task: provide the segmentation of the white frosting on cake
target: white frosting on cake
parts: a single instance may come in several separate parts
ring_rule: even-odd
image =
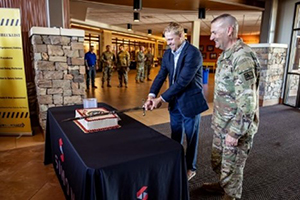
[[[104,114],[106,115],[95,116],[77,120],[75,120],[75,123],[85,132],[92,132],[110,129],[117,128],[119,128],[118,121],[119,117],[115,114]],[[76,109],[75,112],[75,117],[83,117],[98,114],[102,112],[106,113],[107,112],[109,111],[104,108],[90,108],[88,109]]]

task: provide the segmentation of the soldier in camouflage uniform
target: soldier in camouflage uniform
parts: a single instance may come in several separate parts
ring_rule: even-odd
[[[258,91],[260,65],[256,56],[249,46],[245,44],[242,40],[237,38],[238,28],[237,20],[229,14],[224,14],[214,19],[211,23],[211,35],[210,39],[215,41],[215,46],[223,50],[218,60],[218,65],[215,76],[214,107],[212,122],[212,127],[214,131],[211,159],[213,170],[219,175],[219,182],[215,183],[204,183],[202,188],[211,192],[220,192],[224,193],[223,200],[233,200],[237,198],[241,198],[243,177],[243,171],[247,157],[252,147],[254,135],[257,131],[259,123],[259,89]]]
[[[145,50],[144,46],[141,46],[139,51],[136,54],[136,68],[137,72],[136,75],[136,83],[143,82],[144,82],[145,65],[145,57],[144,50]]]
[[[102,88],[104,87],[105,79],[107,80],[107,87],[111,87],[110,82],[111,77],[113,68],[114,67],[115,59],[116,61],[114,53],[112,53],[110,44],[106,46],[106,51],[102,53],[101,59],[102,63],[103,70],[102,83]]]
[[[153,64],[153,55],[151,53],[151,48],[148,48],[148,50],[147,54],[145,54],[146,61],[145,62],[145,76],[147,76],[147,81],[151,81],[150,76],[150,71]]]
[[[119,80],[119,84],[118,87],[122,87],[123,85],[123,80],[125,85],[126,89],[128,86],[128,74],[130,63],[130,54],[126,51],[124,50],[124,46],[122,45],[119,46],[119,51],[117,55],[117,68]]]

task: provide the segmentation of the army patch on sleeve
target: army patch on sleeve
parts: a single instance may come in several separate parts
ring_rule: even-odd
[[[247,79],[247,81],[253,79],[254,77],[253,71],[248,71],[244,73],[244,77],[246,81]]]

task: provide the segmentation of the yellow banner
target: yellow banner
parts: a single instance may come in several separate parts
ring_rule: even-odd
[[[14,9],[0,8],[0,134],[11,135],[32,135],[32,134],[28,104],[27,92],[23,56],[21,32],[20,9]]]

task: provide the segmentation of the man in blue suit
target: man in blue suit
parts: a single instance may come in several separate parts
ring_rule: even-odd
[[[198,145],[200,122],[200,113],[208,109],[208,106],[202,92],[202,58],[198,49],[190,44],[185,40],[183,27],[177,23],[172,22],[164,29],[164,34],[167,41],[167,44],[170,48],[163,55],[161,68],[152,85],[146,102],[144,106],[146,110],[152,110],[160,107],[163,102],[168,102],[169,106],[171,129],[171,137],[182,144],[184,133],[186,134],[187,146],[186,153],[187,175],[189,180],[196,175],[196,168]],[[158,97],[158,94],[168,75],[169,81],[169,88]]]

